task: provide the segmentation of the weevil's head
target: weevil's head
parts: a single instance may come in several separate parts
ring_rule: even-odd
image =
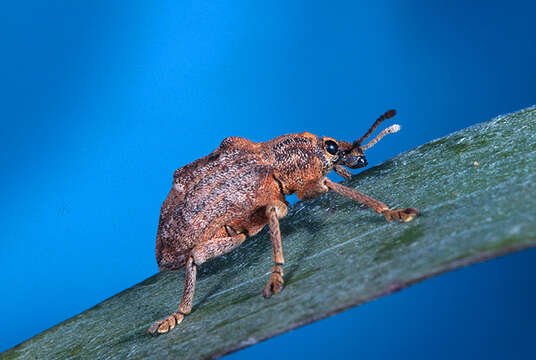
[[[342,165],[349,168],[354,169],[365,167],[368,165],[366,157],[363,150],[360,146],[353,146],[353,144],[345,141],[338,141],[329,137],[324,137],[322,138],[324,150],[326,153],[326,157],[330,159],[333,165]]]
[[[364,153],[367,150],[375,144],[387,134],[396,132],[400,130],[400,126],[396,124],[385,129],[375,138],[365,145],[361,144],[377,127],[383,120],[391,118],[396,114],[396,110],[390,110],[379,117],[367,132],[359,139],[351,143],[343,141],[337,141],[333,138],[327,137],[322,137],[323,146],[327,157],[332,161],[333,165],[341,165],[352,169],[356,169],[366,167],[368,163]]]
[[[274,170],[274,175],[286,195],[294,192],[302,193],[302,198],[307,198],[303,193],[307,191],[308,184],[316,182],[332,170],[334,170],[341,175],[347,177],[352,175],[340,165],[353,169],[362,168],[368,165],[364,152],[372,146],[388,133],[393,133],[400,129],[399,125],[394,125],[384,130],[375,138],[365,145],[361,144],[376,128],[383,120],[395,116],[395,110],[390,110],[380,117],[361,138],[353,142],[339,141],[329,137],[320,137],[306,132],[299,134],[293,134],[283,135],[260,145],[264,154]]]

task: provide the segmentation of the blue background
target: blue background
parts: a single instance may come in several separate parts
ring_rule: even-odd
[[[372,165],[447,133],[534,104],[536,91],[536,32],[534,28],[535,2],[514,1],[407,1],[341,2],[315,3],[307,1],[163,1],[138,4],[103,1],[71,2],[47,1],[0,5],[1,48],[0,211],[1,245],[0,352],[148,277],[157,271],[154,255],[155,236],[160,206],[170,187],[173,170],[212,151],[225,136],[235,135],[261,142],[285,133],[308,131],[350,141],[360,136],[378,115],[391,108],[398,108],[402,132],[385,140],[368,153]],[[533,357],[536,316],[534,294],[536,250],[529,250],[438,277],[394,294],[233,354],[229,358],[288,358],[305,354],[315,359],[334,355],[378,359],[398,357],[427,358],[486,358]]]

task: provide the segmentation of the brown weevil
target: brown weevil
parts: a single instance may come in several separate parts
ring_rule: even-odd
[[[361,144],[377,127],[383,120],[392,118],[396,113],[393,109],[378,118],[367,132],[358,140],[351,143],[306,133],[283,135],[266,142],[255,143],[245,138],[227,137],[214,152],[175,171],[171,190],[161,208],[156,244],[156,258],[160,270],[167,269],[175,270],[185,266],[185,285],[178,311],[152,324],[147,331],[152,334],[165,333],[177,325],[191,312],[196,280],[197,267],[209,259],[225,254],[244,242],[247,237],[256,234],[268,223],[273,250],[273,264],[269,281],[261,292],[265,299],[281,291],[284,283],[282,266],[284,262],[279,221],[288,212],[285,196],[295,193],[300,200],[308,200],[332,190],[367,206],[384,215],[387,220],[409,221],[418,215],[418,210],[412,208],[391,210],[383,203],[355,190],[329,180],[326,176],[331,170],[348,179],[352,174],[342,166],[354,169],[365,167],[367,163],[364,152],[387,134],[398,131],[401,127],[393,125],[384,130],[366,145]]]

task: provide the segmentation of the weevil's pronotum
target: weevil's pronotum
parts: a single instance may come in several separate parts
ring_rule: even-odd
[[[397,112],[390,110],[378,118],[371,127],[360,139],[350,143],[307,133],[283,135],[267,142],[255,143],[245,138],[231,137],[224,139],[218,148],[210,154],[175,171],[171,190],[161,208],[156,244],[156,259],[160,269],[178,269],[185,266],[185,284],[178,311],[152,324],[148,330],[150,334],[164,333],[175,327],[191,312],[196,280],[197,267],[209,259],[225,254],[245,241],[247,237],[256,234],[268,223],[273,250],[273,265],[269,280],[261,294],[266,298],[281,291],[284,283],[282,266],[284,262],[279,220],[287,214],[286,196],[295,193],[300,200],[308,200],[332,190],[370,207],[378,213],[383,214],[387,220],[411,221],[419,212],[413,208],[391,210],[383,203],[355,190],[329,180],[326,176],[331,170],[348,179],[352,174],[342,166],[354,169],[368,166],[364,153],[386,134],[397,132],[400,128],[397,124],[388,127],[366,145],[361,145],[383,120],[392,118]]]

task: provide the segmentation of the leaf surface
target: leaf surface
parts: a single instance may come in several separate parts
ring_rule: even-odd
[[[0,355],[1,359],[35,358],[58,359],[81,358],[207,358],[220,356],[403,288],[416,282],[456,268],[536,245],[536,108],[532,107],[482,123],[426,144],[361,173],[345,183],[394,207],[417,207],[423,215],[409,223],[387,223],[382,216],[334,193],[327,194],[309,202],[295,204],[281,223],[285,260],[285,290],[265,301],[260,294],[272,265],[270,240],[266,230],[229,254],[212,260],[200,267],[193,311],[176,329],[162,336],[151,337],[145,331],[152,322],[176,310],[183,283],[184,271],[159,273],[80,314],[30,339]]]

